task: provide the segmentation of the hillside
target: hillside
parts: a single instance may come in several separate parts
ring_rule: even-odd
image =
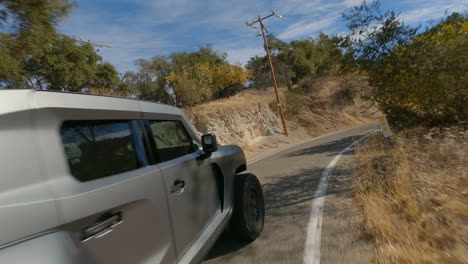
[[[288,144],[298,143],[313,137],[349,127],[373,121],[376,115],[376,110],[371,108],[360,99],[361,90],[365,87],[366,83],[363,78],[355,76],[335,77],[321,78],[308,85],[311,89],[304,90],[296,86],[291,92],[284,88],[280,89],[281,100],[284,106],[290,137],[283,136],[282,126],[277,111],[275,96],[272,88],[263,90],[249,89],[228,98],[214,101],[184,110],[191,122],[200,133],[215,133],[220,144],[236,144],[242,146],[246,152],[248,158]]]

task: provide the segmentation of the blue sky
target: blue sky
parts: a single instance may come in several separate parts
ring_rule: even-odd
[[[285,19],[270,18],[265,23],[271,32],[286,41],[316,36],[320,31],[329,34],[343,34],[346,30],[340,14],[355,5],[359,5],[362,0],[238,0],[234,1],[212,0],[77,0],[77,4],[70,14],[59,26],[60,31],[75,38],[108,45],[112,48],[101,49],[98,53],[107,61],[115,65],[119,72],[136,69],[135,60],[160,55],[166,55],[175,51],[195,51],[199,46],[211,43],[217,51],[228,52],[228,60],[233,63],[238,62],[245,64],[252,56],[264,54],[262,39],[255,35],[259,32],[245,25],[245,21],[255,19],[259,14],[266,15],[273,9]],[[441,19],[447,13],[456,12],[465,12],[468,8],[468,0],[381,0],[383,9],[392,9],[400,13],[402,18],[406,23],[427,25]]]

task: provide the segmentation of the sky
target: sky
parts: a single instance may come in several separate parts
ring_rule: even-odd
[[[76,5],[65,20],[59,24],[59,30],[63,33],[85,41],[107,45],[111,48],[103,48],[98,51],[103,60],[112,63],[120,73],[137,69],[135,61],[142,58],[148,59],[154,56],[164,56],[174,52],[185,51],[189,52],[197,50],[200,45],[212,44],[215,50],[228,53],[228,62],[234,63],[239,62],[244,65],[251,57],[264,54],[262,38],[257,36],[259,30],[246,26],[244,22],[254,20],[260,15],[268,15],[273,8],[283,19],[272,17],[265,21],[266,27],[274,34],[284,41],[313,37],[322,32],[331,35],[342,35],[347,31],[341,14],[353,6],[361,4],[361,0],[239,0],[232,1],[219,0],[76,0]],[[428,26],[435,23],[448,14],[455,12],[468,12],[468,0],[381,0],[383,10],[391,9],[399,13],[402,20],[407,24]]]

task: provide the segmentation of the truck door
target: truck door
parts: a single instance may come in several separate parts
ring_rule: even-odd
[[[195,147],[192,140],[181,122],[164,120],[166,121],[149,121],[149,130],[155,142],[156,151],[159,161],[158,165],[161,169],[165,184],[166,189],[176,245],[178,259],[180,259],[197,239],[203,230],[208,227],[209,223],[221,212],[221,206],[219,190],[219,179],[213,166],[208,159],[202,160],[197,159],[201,152]]]

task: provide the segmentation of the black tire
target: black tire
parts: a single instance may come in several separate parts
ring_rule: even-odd
[[[264,200],[262,189],[260,183],[254,174],[247,173],[238,175],[235,178],[235,187],[234,189],[235,195],[233,215],[229,225],[229,227],[231,234],[240,240],[250,242],[255,240],[262,232],[264,224],[265,213]]]

